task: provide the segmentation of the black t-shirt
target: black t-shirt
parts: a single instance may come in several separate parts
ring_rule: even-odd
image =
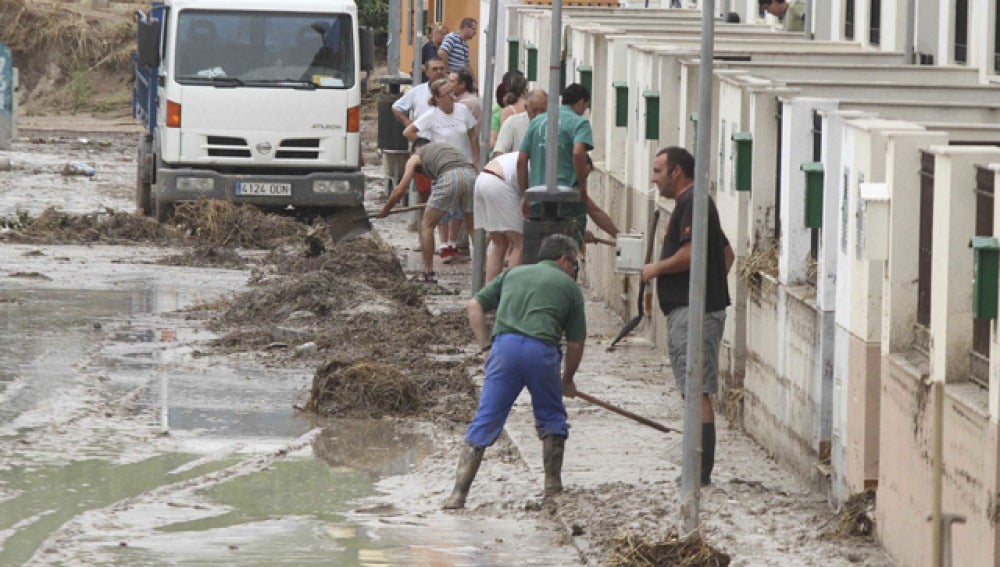
[[[719,311],[730,305],[725,264],[725,249],[729,242],[722,230],[717,209],[713,199],[708,197],[708,233],[706,281],[706,312]],[[673,256],[683,245],[691,240],[693,216],[693,198],[694,190],[692,186],[676,199],[674,210],[667,227],[660,258],[661,260]],[[661,275],[657,277],[657,293],[662,313],[667,314],[675,308],[689,304],[689,285],[690,271]]]

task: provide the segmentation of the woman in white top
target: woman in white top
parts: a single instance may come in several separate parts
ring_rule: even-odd
[[[488,163],[476,179],[473,199],[475,219],[478,227],[484,229],[491,244],[487,252],[485,268],[485,279],[487,283],[497,276],[503,269],[504,260],[507,256],[509,267],[520,265],[522,260],[523,244],[523,225],[524,221],[521,209],[521,194],[517,181],[517,168],[518,152],[511,152],[499,156]]]
[[[403,135],[412,142],[419,136],[434,142],[448,142],[462,151],[471,163],[475,164],[479,153],[478,139],[475,134],[476,121],[470,111],[463,105],[456,104],[452,86],[447,79],[439,79],[430,84],[432,97],[429,102],[431,106],[404,129]]]

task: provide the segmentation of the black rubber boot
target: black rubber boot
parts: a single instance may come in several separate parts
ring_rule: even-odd
[[[463,450],[458,465],[456,482],[452,493],[443,504],[443,509],[459,509],[463,508],[471,486],[480,466],[484,453],[485,449],[467,445]]]
[[[543,461],[545,473],[545,477],[544,496],[551,496],[563,491],[561,480],[561,472],[563,460],[565,442],[566,438],[562,436],[549,435],[543,438]]]
[[[703,486],[711,484],[711,475],[714,467],[716,438],[716,430],[715,423],[702,423],[702,451],[701,474],[701,485]]]

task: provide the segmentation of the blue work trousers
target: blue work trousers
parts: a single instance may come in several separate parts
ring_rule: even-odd
[[[469,426],[465,439],[468,444],[477,447],[486,447],[492,445],[501,433],[512,406],[523,389],[527,387],[531,397],[536,429],[540,438],[551,435],[567,437],[569,426],[566,421],[567,416],[562,397],[561,376],[561,366],[562,354],[560,349],[535,338],[509,333],[495,336],[485,369],[485,375],[482,393],[476,414]]]

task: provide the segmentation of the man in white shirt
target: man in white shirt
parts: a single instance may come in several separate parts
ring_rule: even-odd
[[[529,93],[525,112],[511,115],[501,126],[494,149],[494,156],[506,153],[518,151],[526,131],[532,119],[547,110],[547,92],[541,89],[535,89]]]
[[[427,81],[412,88],[395,102],[392,106],[392,111],[397,120],[404,126],[409,126],[411,122],[424,113],[430,106],[429,102],[431,97],[429,86],[432,82],[445,76],[445,63],[439,59],[432,59],[424,63],[424,71]],[[409,114],[412,110],[412,120]]]

